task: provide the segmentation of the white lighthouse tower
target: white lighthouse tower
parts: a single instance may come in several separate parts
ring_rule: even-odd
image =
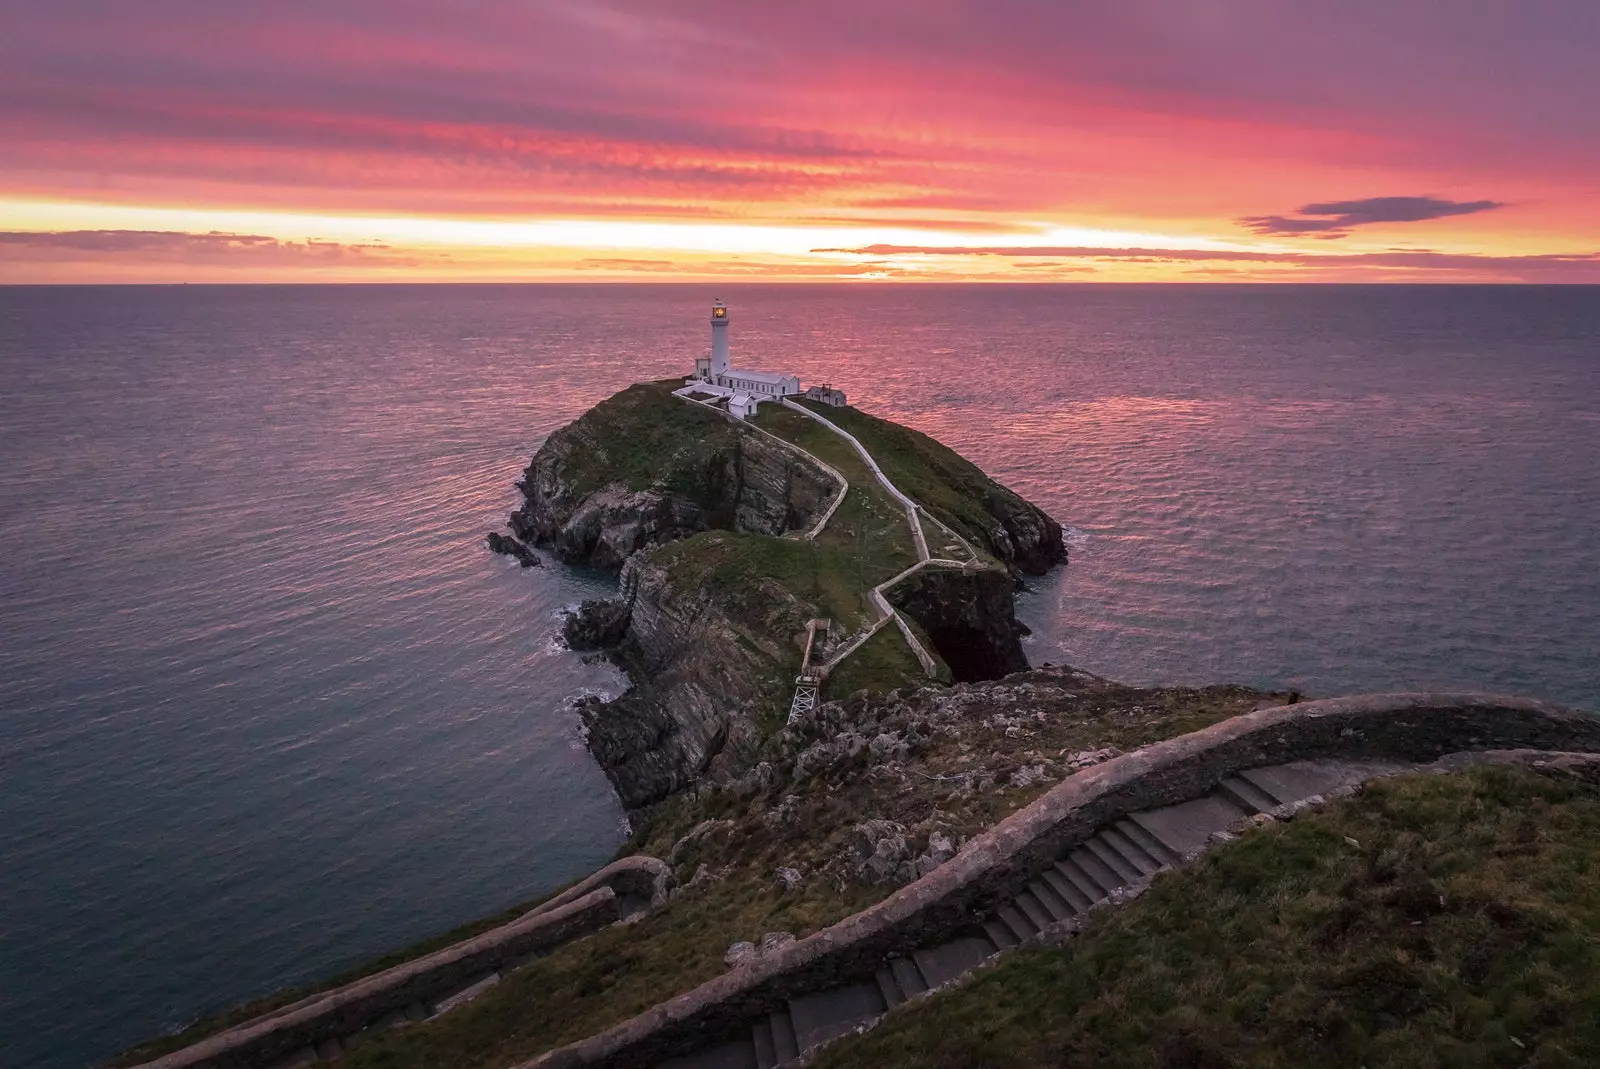
[[[712,343],[710,362],[710,370],[712,381],[718,381],[719,377],[726,376],[730,369],[729,324],[728,310],[722,299],[714,299],[711,315]]]
[[[709,398],[718,404],[726,402],[726,412],[742,420],[753,414],[762,402],[773,401],[800,393],[799,380],[796,376],[735,368],[731,366],[729,334],[730,317],[725,302],[715,299],[711,311],[712,345],[709,356],[697,358],[694,375],[686,381],[684,390],[678,392],[693,399]]]

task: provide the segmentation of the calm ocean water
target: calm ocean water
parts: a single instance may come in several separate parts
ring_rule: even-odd
[[[736,359],[845,387],[855,404],[937,435],[1073,527],[1073,563],[1023,596],[1033,661],[1067,662],[1129,682],[1247,682],[1323,694],[1446,686],[1511,691],[1600,709],[1600,288],[1132,287],[907,287],[835,286],[0,288],[0,1065],[69,1069],[211,1009],[318,976],[545,891],[605,861],[623,836],[620,808],[581,748],[569,698],[623,685],[556,644],[559,608],[607,585],[557,566],[522,573],[481,544],[517,500],[512,483],[545,434],[625,384],[684,371],[705,346],[710,297],[730,300]]]

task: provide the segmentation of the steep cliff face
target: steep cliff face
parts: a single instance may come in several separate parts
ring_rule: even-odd
[[[1026,629],[1015,619],[1012,581],[1004,573],[993,569],[962,572],[930,569],[919,573],[889,592],[890,600],[921,627],[939,655],[949,667],[955,682],[977,682],[996,679],[1029,667],[1019,639]]]
[[[725,544],[742,540],[731,534],[705,533],[685,543],[644,554],[630,567],[633,596],[629,625],[617,656],[635,685],[611,703],[592,698],[580,706],[592,751],[629,809],[650,805],[702,778],[719,779],[745,771],[756,760],[762,738],[784,717],[807,622],[819,608],[777,581],[752,583],[719,581],[715,574]]]
[[[894,573],[861,547],[873,514],[846,501],[815,542],[791,535],[816,523],[839,490],[833,476],[765,434],[673,397],[668,384],[645,384],[623,391],[550,436],[528,467],[521,485],[527,502],[510,519],[514,534],[565,561],[622,570],[620,599],[587,605],[568,625],[574,646],[610,646],[633,686],[616,701],[586,700],[580,707],[590,748],[629,809],[647,808],[702,780],[719,781],[743,774],[763,759],[764,745],[786,717],[809,619],[827,619],[839,646],[877,621],[870,589]],[[1027,667],[1013,610],[1013,572],[1040,572],[1064,559],[1060,525],[933,439],[845,408],[826,412],[860,438],[898,485],[1006,568],[924,570],[889,595],[922,630],[939,659],[937,678],[966,682],[994,679]],[[923,667],[892,626],[863,646],[839,680],[851,689],[884,690],[928,681]],[[930,528],[928,541],[937,555],[950,536]]]
[[[671,396],[669,385],[639,384],[617,394],[549,437],[530,463],[520,484],[526,500],[509,522],[514,533],[525,542],[545,546],[560,560],[614,570],[639,549],[713,529],[731,529],[775,535],[811,524],[828,504],[838,488],[831,478],[812,464],[762,435]]]

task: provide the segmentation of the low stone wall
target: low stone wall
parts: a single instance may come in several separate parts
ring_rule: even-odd
[[[1195,798],[1241,769],[1311,758],[1387,758],[1422,763],[1465,750],[1600,751],[1600,717],[1527,699],[1478,694],[1391,694],[1330,699],[1256,711],[1112,760],[1078,773],[970,842],[949,862],[874,906],[655,1007],[604,1032],[524,1063],[520,1069],[569,1069],[581,1066],[644,1067],[725,1039],[791,997],[868,976],[887,957],[955,933],[1017,891],[1043,866],[1105,823],[1125,814]]]
[[[475,976],[496,970],[522,956],[555,947],[591,933],[621,918],[623,898],[656,906],[665,901],[673,879],[671,868],[657,858],[634,856],[614,862],[508,924],[332,990],[316,993],[134,1069],[255,1069],[287,1058],[295,1052],[331,1038],[350,1036],[377,1019],[420,1001],[424,1004],[468,985]]]

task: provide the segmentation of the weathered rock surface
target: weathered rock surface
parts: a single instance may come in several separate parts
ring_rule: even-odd
[[[546,547],[562,561],[622,570],[622,597],[614,602],[587,603],[566,623],[567,640],[574,649],[611,648],[634,685],[617,700],[584,699],[578,706],[591,750],[629,809],[646,808],[703,779],[718,782],[742,775],[759,761],[763,738],[783,721],[808,619],[831,616],[816,603],[821,587],[802,595],[758,567],[729,581],[721,571],[763,553],[737,540],[790,533],[813,525],[837,494],[837,482],[818,466],[762,433],[671,396],[671,384],[640,384],[621,392],[550,436],[530,463],[520,484],[526,501],[509,522],[521,542]],[[1015,572],[1040,572],[1065,558],[1060,525],[941,444],[891,423],[862,417],[902,459],[940,499],[940,510]],[[978,571],[927,569],[894,593],[895,601],[923,628],[958,682],[995,679],[1025,667],[1010,575],[992,568]]]
[[[638,550],[712,529],[731,529],[776,535],[812,524],[837,493],[834,480],[803,458],[761,434],[672,397],[666,386],[641,383],[601,403],[576,421],[554,432],[535,455],[519,484],[526,502],[510,519],[511,529],[526,542],[549,548],[560,560],[614,570]]]
[[[497,532],[489,532],[486,539],[489,549],[493,552],[514,557],[523,568],[540,566],[542,562],[534,551],[516,539]]]
[[[650,805],[706,776],[719,779],[742,773],[754,764],[762,735],[758,721],[775,717],[787,703],[788,679],[779,666],[797,665],[806,621],[818,614],[817,608],[774,583],[752,590],[723,588],[706,583],[674,582],[668,565],[658,554],[648,554],[633,569],[634,597],[629,626],[617,656],[635,685],[611,703],[589,698],[579,706],[592,752],[629,808]]]
[[[957,683],[997,679],[1029,667],[1019,639],[1025,630],[1015,617],[1013,584],[1007,576],[996,570],[958,572],[944,569],[926,569],[892,590],[888,598],[924,629],[940,657],[947,662]]]
[[[563,633],[568,646],[574,650],[609,649],[619,644],[625,636],[630,617],[630,608],[626,602],[613,598],[585,600],[575,612],[568,612],[564,624]]]

